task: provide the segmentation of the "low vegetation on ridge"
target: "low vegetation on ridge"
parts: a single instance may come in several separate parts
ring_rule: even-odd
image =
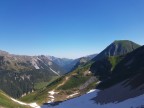
[[[28,106],[21,105],[11,100],[9,96],[4,93],[5,92],[0,91],[0,108],[4,108],[2,107],[7,108],[30,108],[32,107]]]

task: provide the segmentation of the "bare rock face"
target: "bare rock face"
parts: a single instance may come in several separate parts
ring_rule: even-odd
[[[81,90],[82,90],[86,88],[87,87],[89,86],[87,85],[91,85],[90,84],[97,81],[97,78],[96,77],[92,77],[82,85],[78,88]]]

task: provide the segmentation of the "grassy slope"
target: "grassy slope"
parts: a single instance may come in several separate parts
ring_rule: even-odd
[[[44,85],[40,86],[40,84],[38,84],[38,88],[37,86],[38,90],[25,96],[21,98],[20,97],[20,101],[27,102],[28,103],[37,102],[39,104],[45,103],[47,100],[46,101],[47,97],[48,91],[52,90],[56,85],[57,87],[57,83],[55,86],[47,87],[47,86],[56,81],[58,81],[63,77],[59,77],[61,78],[58,78],[51,82],[52,83],[48,82],[46,85],[46,81]]]
[[[9,96],[7,96],[4,92],[0,91],[0,108],[2,107],[3,108],[29,108],[31,107],[21,105],[11,100]]]
[[[120,44],[122,48],[123,48],[129,52],[133,51],[135,49],[139,48],[141,46],[139,45],[138,44],[128,40],[120,40],[118,41],[114,41],[115,46],[116,45],[119,45]]]
[[[84,75],[84,72],[88,70],[91,65],[92,64],[89,64],[83,67],[84,68],[79,68],[68,74],[57,79],[48,85],[47,87],[32,93],[20,99],[21,101],[28,102],[36,102],[40,104],[47,102],[47,97],[48,91],[50,91],[54,89],[57,91],[61,92],[60,93],[60,95],[62,91],[62,95],[64,93],[68,94],[70,93],[74,94],[73,93],[76,88],[77,90],[79,86],[80,88],[80,85],[84,84],[92,75]],[[93,85],[96,85],[96,83],[92,83],[92,85],[91,83],[89,87],[88,85],[88,88],[92,87],[96,87]],[[68,78],[67,80],[65,79]]]
[[[49,91],[56,87],[59,83],[57,82],[62,81],[60,80],[64,78],[62,77],[59,78],[55,77],[53,81],[52,79],[52,81],[47,83],[45,81],[43,85],[40,85],[40,83],[34,87],[38,88],[36,89],[38,90],[25,96],[21,98],[20,97],[20,101],[26,102],[29,103],[36,102],[41,105],[41,104],[46,102],[47,100],[48,95],[47,97],[48,91]]]
[[[111,72],[115,67],[123,58],[123,56],[110,56],[112,57],[108,57],[108,59],[110,62],[112,67],[111,68]]]
[[[44,81],[40,82],[34,84],[34,88],[35,90],[39,90],[44,88],[50,84],[51,82],[55,81],[58,77],[59,76],[55,76],[51,78],[52,79],[48,81]]]
[[[88,70],[90,66],[90,64],[87,65],[83,67],[80,67],[75,70],[68,75],[69,77],[69,79],[65,84],[58,88],[58,89],[63,90],[68,90],[76,88],[85,83],[91,76],[87,75],[84,75],[84,72]]]

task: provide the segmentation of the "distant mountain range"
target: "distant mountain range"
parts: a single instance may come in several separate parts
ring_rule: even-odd
[[[82,57],[75,59],[62,58],[58,58],[53,56],[47,56],[49,59],[58,65],[62,68],[67,72],[69,72],[73,70],[78,67],[78,66],[83,65],[94,58],[94,56],[95,58],[97,54],[93,54],[91,55],[90,55]]]
[[[73,65],[74,64],[72,68],[70,68],[71,70],[69,71],[72,71],[78,68],[78,67],[82,67],[83,66],[90,61],[99,54],[93,54],[91,55],[90,55],[83,57],[77,59],[73,61]]]
[[[72,65],[71,64],[73,63],[74,59],[63,58],[59,58],[52,56],[47,56],[49,59],[58,65],[62,68],[67,72],[69,71],[69,67],[70,69]]]
[[[78,59],[76,60],[64,58],[59,58],[51,56],[43,56],[45,55],[35,56],[17,55],[11,54],[5,51],[1,51],[0,49],[0,78],[1,80],[0,85],[1,83],[0,89],[4,91],[11,96],[16,97],[16,98],[33,91],[35,90],[35,86],[38,84],[39,85],[49,82],[57,77],[59,77],[64,74],[70,71],[75,65],[78,61]],[[12,91],[12,89],[16,89],[16,92]],[[22,81],[18,83],[18,80],[20,80]],[[7,85],[9,86],[4,86]],[[88,58],[90,58],[89,56]],[[4,81],[5,80],[7,81]]]
[[[64,70],[61,68],[55,63],[49,59],[45,56],[41,55],[42,56],[22,56],[18,55],[10,54],[9,53],[4,51],[0,51],[0,70],[6,70],[21,71],[31,70],[38,69],[50,69],[51,71],[54,70],[53,72],[56,74],[61,74]]]
[[[53,72],[58,75],[61,74],[63,74],[70,71],[78,62],[83,62],[90,60],[96,56],[96,54],[91,55],[76,59],[59,58],[52,56],[47,56],[43,55],[37,56],[29,56],[23,55],[25,56],[19,55],[9,54],[8,52],[2,51],[0,49],[0,70],[5,70],[22,71],[38,69],[49,69]],[[68,68],[70,69],[67,69]]]

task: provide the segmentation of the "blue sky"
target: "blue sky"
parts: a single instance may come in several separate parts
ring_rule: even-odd
[[[78,57],[95,53],[98,53],[104,49],[108,45],[115,40],[124,40],[126,39],[134,41],[142,45],[144,44],[144,0],[1,0],[0,3],[0,49],[5,50],[11,53],[25,55],[38,55],[42,54],[47,55],[53,55],[59,57],[77,58]]]

